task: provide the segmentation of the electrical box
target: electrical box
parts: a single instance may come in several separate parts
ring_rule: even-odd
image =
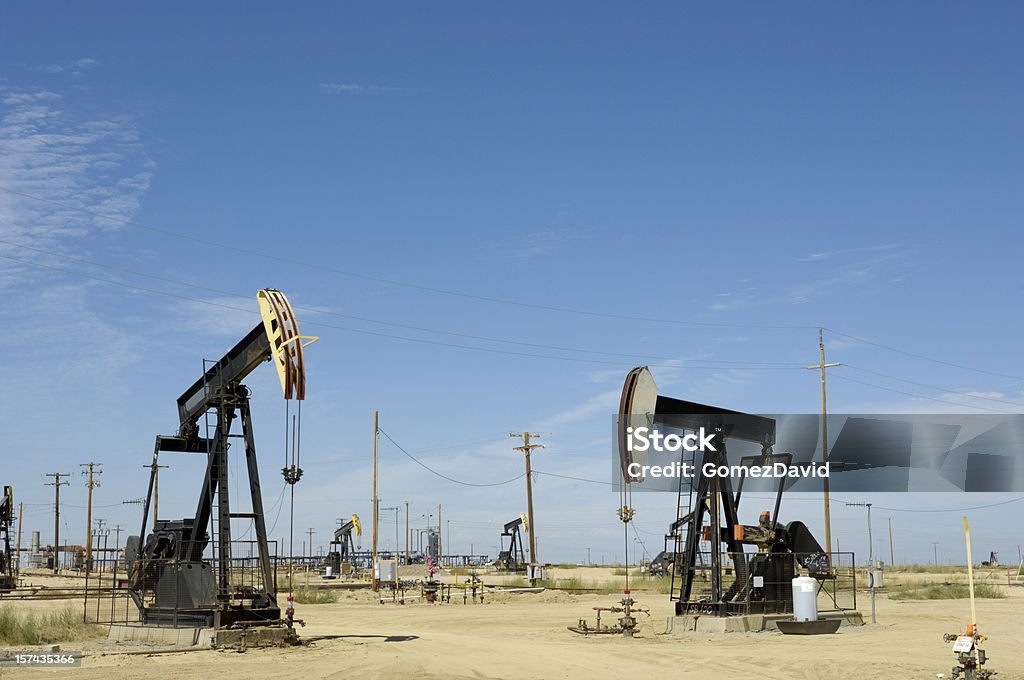
[[[374,578],[379,582],[397,582],[397,560],[388,560],[378,559],[374,567]]]
[[[872,569],[868,571],[868,587],[875,589],[882,588],[884,584],[883,574],[883,570],[879,569]]]
[[[541,565],[534,565],[532,564],[527,566],[527,577],[531,580],[543,580],[546,576],[545,568]]]

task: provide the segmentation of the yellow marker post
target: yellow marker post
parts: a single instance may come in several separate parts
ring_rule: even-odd
[[[969,626],[969,631],[973,633],[976,629],[977,624],[975,594],[973,572],[973,562],[968,520],[967,516],[964,516],[964,524],[966,543],[970,599],[971,611],[971,620]]]

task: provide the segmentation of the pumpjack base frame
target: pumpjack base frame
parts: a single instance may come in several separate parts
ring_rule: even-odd
[[[220,630],[240,625],[258,625],[281,620],[281,609],[277,607],[257,609],[243,608],[220,610],[198,608],[194,609],[180,609],[176,611],[172,608],[146,607],[140,611],[140,621],[146,626],[169,627],[188,627],[211,628]]]
[[[721,617],[709,615],[688,614],[669,617],[667,621],[667,634],[682,635],[696,633],[711,633],[715,634],[761,632],[769,632],[778,630],[778,622],[792,621],[792,613],[788,614],[755,614]],[[861,612],[852,610],[837,612],[824,612],[823,619],[840,619],[840,625],[860,626],[865,624]]]

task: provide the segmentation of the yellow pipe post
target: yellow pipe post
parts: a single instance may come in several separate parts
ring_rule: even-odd
[[[972,553],[969,529],[968,520],[967,516],[964,516],[964,526],[966,542],[968,569],[969,590],[970,594],[971,618],[969,631],[973,632],[976,629],[977,621],[974,582]]]

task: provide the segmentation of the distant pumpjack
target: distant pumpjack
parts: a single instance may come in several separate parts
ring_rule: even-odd
[[[526,519],[522,513],[520,517],[504,525],[503,530],[500,536],[501,550],[498,556],[498,567],[510,572],[521,572],[526,571],[527,561],[523,546],[521,531],[529,531],[529,527]],[[508,548],[504,549],[505,539],[508,539]]]
[[[355,548],[352,535],[362,535],[361,524],[358,515],[353,514],[350,519],[342,523],[334,532],[334,538],[331,544],[332,551],[327,556],[328,563],[335,575],[340,574],[344,563],[354,568]]]

